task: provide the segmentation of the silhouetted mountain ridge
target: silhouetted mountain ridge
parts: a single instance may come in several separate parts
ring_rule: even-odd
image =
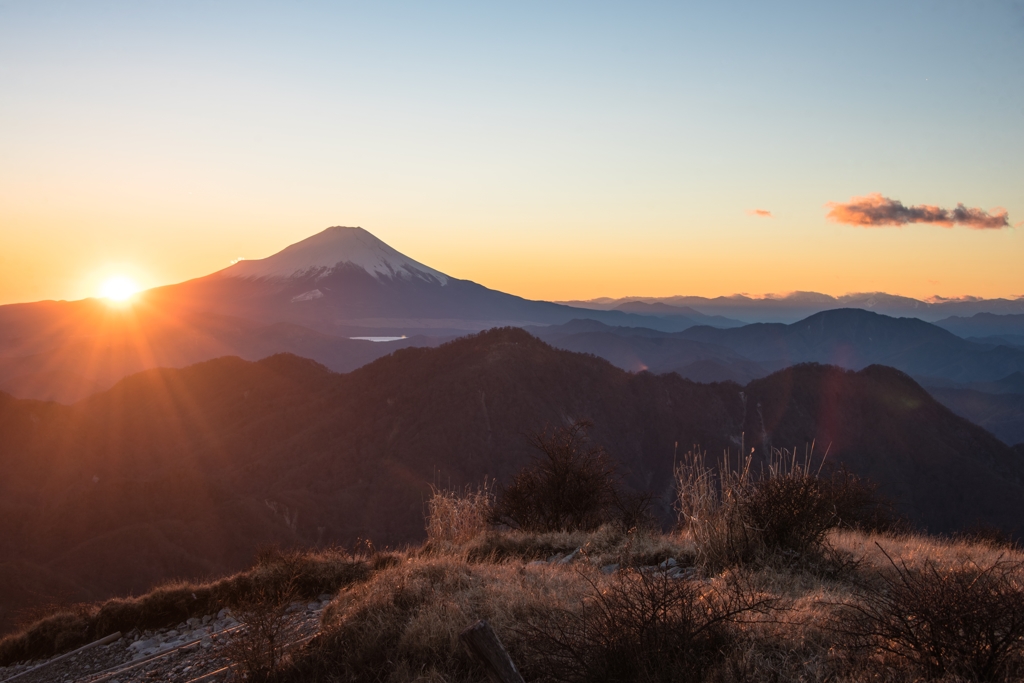
[[[524,436],[580,417],[594,420],[593,438],[614,454],[630,487],[654,492],[662,513],[669,517],[672,461],[693,443],[715,454],[738,447],[743,433],[749,446],[803,447],[813,441],[829,460],[876,479],[915,522],[943,532],[979,519],[1012,530],[1024,517],[1020,458],[990,434],[949,412],[902,372],[876,366],[858,372],[805,363],[741,386],[733,383],[697,384],[673,374],[627,373],[594,356],[558,350],[519,329],[499,329],[452,341],[436,348],[405,348],[343,376],[307,359],[281,354],[256,362],[224,357],[181,369],[150,370],[125,379],[111,389],[72,406],[0,396],[0,505],[0,551],[42,569],[38,577],[59,576],[83,598],[142,590],[158,579],[227,571],[244,565],[260,543],[309,544],[372,538],[379,546],[421,539],[423,503],[431,481],[459,486],[491,476],[504,481],[534,455]],[[4,606],[25,598],[25,592],[0,596]],[[44,592],[54,587],[42,579],[33,589]]]

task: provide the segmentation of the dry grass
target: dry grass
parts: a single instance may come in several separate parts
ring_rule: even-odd
[[[514,657],[522,662],[525,650],[517,626],[544,612],[557,608],[571,609],[581,601],[589,586],[571,569],[554,566],[528,566],[518,563],[472,564],[453,556],[411,557],[405,562],[377,573],[370,581],[344,590],[324,612],[321,636],[283,680],[306,681],[351,681],[478,680],[484,678],[457,639],[459,632],[478,619],[488,619]]]
[[[177,581],[160,586],[145,595],[134,598],[117,598],[95,605],[78,607],[46,616],[17,633],[11,634],[0,640],[0,665],[51,656],[77,647],[117,631],[128,632],[134,629],[147,629],[173,626],[186,619],[215,613],[225,607],[239,607],[257,593],[280,590],[287,585],[298,597],[311,599],[323,593],[333,593],[343,586],[366,577],[369,573],[368,558],[358,558],[338,549],[317,552],[285,553],[274,551],[263,552],[252,569],[214,582]]]
[[[703,681],[708,671],[726,660],[745,624],[754,623],[772,611],[779,599],[758,589],[745,575],[731,572],[711,582],[675,579],[662,572],[630,568],[605,579],[581,572],[581,578],[592,587],[589,596],[570,609],[550,609],[536,616],[518,631],[528,635],[526,664],[538,680],[566,683],[600,682],[611,683],[674,681]]]
[[[614,564],[625,567],[657,564],[671,557],[684,565],[692,565],[694,558],[694,546],[688,540],[676,535],[667,535],[643,529],[624,530],[621,525],[613,523],[604,526],[593,532],[552,532],[535,534],[519,531],[490,532],[479,535],[458,549],[468,560],[476,562],[490,562],[547,560],[557,556],[564,556],[579,550],[580,559],[598,567]]]
[[[442,548],[463,544],[487,530],[494,501],[493,486],[486,482],[477,488],[467,487],[462,491],[453,490],[432,486],[432,495],[427,502],[426,519],[427,542]]]
[[[1019,603],[1018,575],[1024,552],[973,539],[883,534],[833,528],[822,541],[849,561],[846,572],[827,573],[801,562],[766,561],[720,571],[704,568],[698,576],[670,579],[648,567],[672,557],[681,565],[692,565],[698,556],[695,542],[683,535],[632,531],[611,524],[592,532],[525,533],[487,531],[459,543],[451,536],[445,544],[358,558],[334,551],[300,554],[266,554],[252,570],[211,584],[171,584],[140,598],[117,600],[51,617],[0,644],[9,661],[27,658],[26,651],[49,654],[115,630],[172,626],[185,618],[243,604],[243,595],[258,595],[257,588],[294,582],[301,596],[341,590],[323,616],[320,635],[269,679],[279,681],[444,681],[452,683],[483,680],[483,674],[459,643],[458,632],[482,617],[490,621],[528,680],[705,680],[720,683],[783,681],[850,683],[854,681],[1010,680],[1020,657],[1020,639],[1011,636],[1006,658],[993,668],[977,667],[968,655],[947,650],[941,669],[892,645],[898,638],[858,637],[837,627],[837,616],[872,609],[877,623],[907,606],[880,604],[870,590],[901,579],[899,569],[924,579],[909,596],[922,595],[931,613],[956,617],[964,606],[989,605],[983,618],[967,624],[995,625],[995,635],[1010,634],[1017,622],[997,622],[997,605]],[[984,573],[996,565],[1014,570],[990,584],[972,579],[972,566]],[[569,564],[530,562],[579,551]],[[616,574],[600,571],[610,563],[626,569]],[[1024,611],[1015,607],[999,614],[1009,618]],[[946,588],[935,576],[953,578]]]

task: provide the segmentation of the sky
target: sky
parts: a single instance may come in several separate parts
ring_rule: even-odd
[[[451,275],[531,298],[562,300],[600,297],[882,291],[910,296],[1024,296],[1024,1],[626,3],[576,2],[461,3],[0,0],[0,303],[93,297],[112,276],[128,277],[147,288],[219,271],[239,257],[262,258],[331,225],[361,226],[409,256]],[[973,225],[953,223],[958,203],[991,217]]]

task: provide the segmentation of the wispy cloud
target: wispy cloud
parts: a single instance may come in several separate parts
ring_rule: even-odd
[[[954,210],[928,205],[906,206],[899,201],[885,197],[876,192],[863,197],[854,197],[847,203],[830,202],[826,205],[830,210],[827,215],[828,219],[838,223],[866,227],[898,226],[910,223],[923,223],[950,227],[960,225],[973,229],[998,229],[1011,227],[1006,209],[998,207],[989,212],[979,208],[970,208],[958,203]]]
[[[750,215],[760,217],[773,218],[771,211],[763,209],[750,209],[746,211]]]

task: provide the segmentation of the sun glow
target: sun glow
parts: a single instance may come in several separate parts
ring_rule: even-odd
[[[134,281],[126,277],[120,276],[116,276],[110,278],[104,282],[100,289],[100,295],[105,298],[114,302],[125,302],[138,292],[139,288]]]

